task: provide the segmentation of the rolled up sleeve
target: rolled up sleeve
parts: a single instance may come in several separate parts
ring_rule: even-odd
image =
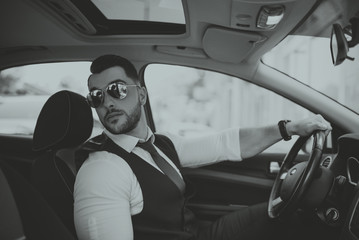
[[[74,193],[74,218],[77,234],[79,239],[94,240],[109,240],[122,239],[126,240],[133,239],[133,234],[131,218],[130,205],[131,182],[129,181],[131,171],[126,170],[126,165],[122,169],[118,165],[106,160],[106,155],[100,152],[91,155],[81,168],[76,178]],[[102,161],[97,161],[98,157]]]
[[[196,137],[186,138],[173,135],[169,134],[168,136],[174,144],[180,160],[182,167],[195,167],[212,164],[218,162],[225,160],[238,161],[242,160],[240,147],[239,130],[238,128],[231,128],[212,134]]]

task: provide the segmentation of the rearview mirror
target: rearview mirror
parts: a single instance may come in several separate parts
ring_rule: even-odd
[[[331,36],[330,45],[332,60],[332,61],[335,66],[340,64],[348,57],[347,54],[349,50],[348,43],[344,35],[344,33],[342,27],[338,24],[333,24],[332,32]]]
[[[331,51],[332,61],[335,66],[340,64],[346,59],[353,60],[355,59],[347,55],[349,48],[355,47],[359,42],[359,16],[356,16],[350,19],[350,25],[349,25],[343,29],[340,24],[335,23],[332,27],[332,31],[331,35],[330,46]],[[351,37],[351,39],[349,42],[345,36],[345,33]]]

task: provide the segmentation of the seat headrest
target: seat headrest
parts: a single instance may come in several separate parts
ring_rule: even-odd
[[[33,150],[37,151],[44,150],[66,148],[70,148],[75,147],[87,140],[91,135],[93,127],[93,119],[91,107],[87,103],[85,97],[70,91],[64,90],[56,93],[51,96],[44,105],[38,117],[33,136]]]

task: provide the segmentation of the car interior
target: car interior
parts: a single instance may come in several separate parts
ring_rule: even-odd
[[[225,127],[243,126],[252,127],[288,118],[298,118],[320,114],[331,123],[333,129],[328,136],[318,131],[307,137],[294,138],[289,142],[282,141],[269,150],[243,161],[226,161],[197,168],[184,168],[183,173],[196,189],[188,204],[189,208],[203,221],[213,221],[226,214],[258,203],[269,202],[268,216],[277,220],[288,214],[298,215],[303,226],[310,230],[311,239],[359,240],[359,89],[358,84],[359,2],[355,0],[195,0],[112,0],[105,3],[98,0],[2,0],[0,4],[0,113],[0,196],[0,239],[77,239],[73,216],[73,191],[77,170],[77,155],[89,140],[103,131],[100,122],[86,100],[89,66],[94,59],[105,54],[118,54],[131,60],[139,72],[141,84],[148,89],[149,100],[145,106],[147,123],[154,132],[168,129],[174,133],[189,137],[199,134],[207,134]],[[73,76],[82,72],[83,65],[87,70],[78,78],[61,77],[60,81],[54,80],[64,73]],[[309,232],[292,232],[292,239],[302,239]],[[307,39],[326,39],[326,44],[308,44]],[[49,65],[67,63],[58,73],[51,69]],[[296,37],[305,37],[296,43],[300,48],[285,44]],[[23,127],[12,126],[21,116],[26,123]],[[317,67],[317,62],[324,62],[341,71],[330,70],[324,64]],[[41,69],[32,76],[28,67],[37,67]],[[307,72],[293,67],[301,64],[309,68]],[[293,61],[292,55],[286,52],[295,53],[302,62]],[[29,75],[20,87],[20,75]],[[313,80],[301,81],[301,77],[319,79],[319,83]],[[343,82],[329,80],[330,75],[336,76]],[[29,80],[43,81],[39,86]],[[307,52],[313,52],[313,58],[307,58]],[[321,89],[328,83],[328,93]],[[19,96],[25,97],[19,102],[15,99]],[[315,51],[324,48],[326,53]],[[33,98],[25,98],[33,93]]]

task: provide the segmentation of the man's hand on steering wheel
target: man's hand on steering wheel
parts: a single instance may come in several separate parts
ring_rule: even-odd
[[[320,114],[303,120],[294,122],[288,122],[286,125],[286,129],[289,136],[294,135],[298,135],[300,136],[288,153],[284,159],[279,172],[275,180],[270,196],[268,206],[268,214],[270,218],[279,218],[292,212],[297,209],[306,191],[310,186],[314,178],[316,172],[319,167],[322,155],[322,151],[326,137],[332,128],[329,122],[327,122]],[[314,140],[312,148],[308,161],[302,162],[295,164],[295,159],[301,148],[313,134]]]
[[[288,122],[286,125],[286,129],[289,135],[298,135],[303,137],[306,136],[311,135],[314,131],[319,130],[325,131],[327,136],[327,134],[332,130],[332,128],[329,122],[324,119],[320,114],[318,114],[313,117],[310,117],[297,121]]]

